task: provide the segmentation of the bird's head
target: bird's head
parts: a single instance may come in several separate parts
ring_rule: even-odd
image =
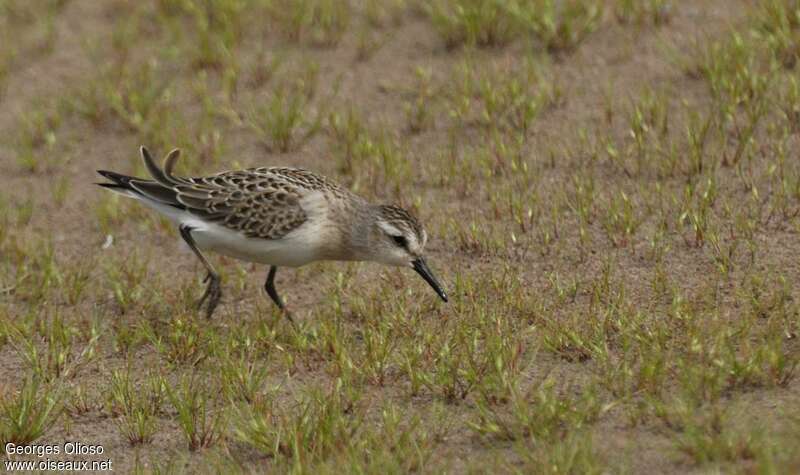
[[[423,253],[427,240],[427,234],[417,220],[407,211],[399,207],[391,205],[381,205],[376,207],[377,212],[371,232],[371,253],[370,260],[389,265],[412,268],[435,290],[442,300],[447,301],[447,296],[442,287],[426,263]]]

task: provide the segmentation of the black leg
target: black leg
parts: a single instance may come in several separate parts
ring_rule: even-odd
[[[278,308],[282,310],[293,325],[294,325],[294,321],[290,313],[286,308],[275,288],[274,281],[277,269],[277,266],[270,266],[270,267],[265,284],[265,289],[267,293]]]
[[[191,234],[192,228],[182,224],[179,229],[181,235],[187,244],[199,259],[207,270],[207,275],[203,282],[208,284],[205,291],[197,305],[198,309],[201,309],[204,303],[208,300],[206,312],[206,317],[210,319],[221,298],[221,279],[212,266],[203,255],[198,248]]]
[[[267,278],[265,284],[265,289],[267,293],[276,305],[282,310],[285,308],[283,303],[275,288],[274,283],[277,267],[275,266],[270,266]]]

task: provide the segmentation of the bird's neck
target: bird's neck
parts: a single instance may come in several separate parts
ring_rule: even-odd
[[[336,260],[352,260],[357,261],[370,260],[373,252],[372,240],[374,239],[375,231],[376,207],[364,200],[347,202],[347,209],[335,209],[333,219],[337,224],[336,228],[339,235],[337,254]]]

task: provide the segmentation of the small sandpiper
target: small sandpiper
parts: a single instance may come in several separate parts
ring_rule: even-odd
[[[263,167],[224,172],[205,177],[189,178],[174,175],[173,170],[181,151],[176,149],[166,155],[163,168],[159,168],[146,148],[140,147],[141,156],[153,180],[142,179],[104,170],[97,171],[111,182],[97,184],[105,188],[140,201],[167,217],[177,225],[181,236],[206,269],[206,289],[197,306],[200,310],[206,302],[206,317],[211,317],[221,298],[220,277],[201,251],[208,250],[246,261],[270,265],[264,288],[273,302],[291,318],[275,288],[277,266],[298,267],[318,260],[373,261],[394,266],[411,267],[432,287],[443,301],[447,301],[446,293],[427,265],[422,255],[428,236],[417,220],[403,208],[390,205],[374,205],[328,179],[303,169],[284,167]]]

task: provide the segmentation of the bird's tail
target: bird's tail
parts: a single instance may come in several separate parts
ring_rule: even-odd
[[[110,171],[102,170],[96,171],[111,182],[97,183],[97,185],[132,198],[148,200],[180,208],[184,208],[177,198],[176,186],[189,183],[186,179],[173,175],[174,166],[180,154],[178,149],[173,150],[165,157],[163,169],[158,167],[147,148],[143,146],[140,149],[143,163],[154,180],[148,180],[129,176]]]

